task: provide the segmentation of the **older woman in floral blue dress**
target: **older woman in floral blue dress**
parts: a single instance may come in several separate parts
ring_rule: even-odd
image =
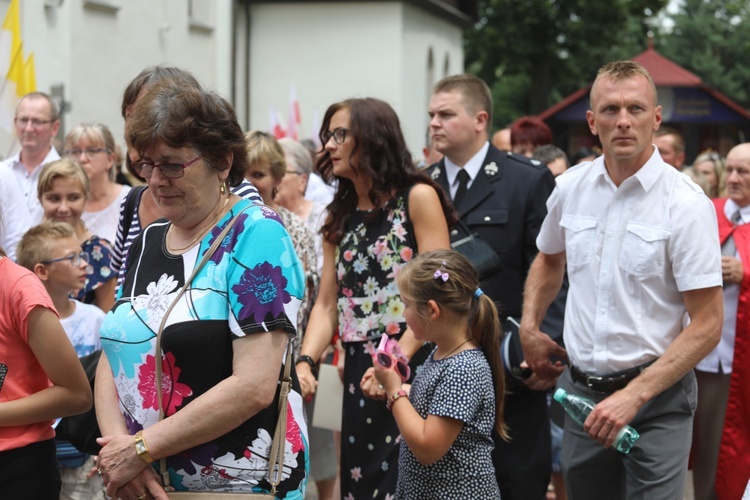
[[[127,146],[141,157],[132,165],[149,184],[149,192],[165,218],[150,224],[132,245],[123,283],[115,305],[100,330],[104,352],[97,371],[96,396],[97,416],[102,433],[99,466],[109,496],[126,499],[167,498],[161,478],[149,463],[164,458],[172,487],[180,491],[269,492],[269,450],[278,416],[279,382],[288,341],[295,333],[297,310],[304,291],[304,276],[290,239],[277,214],[269,208],[252,204],[232,194],[229,187],[239,184],[247,167],[245,139],[231,106],[215,93],[166,81],[154,86],[137,104],[126,125]],[[294,385],[286,404],[287,426],[283,433],[284,466],[276,497],[303,500],[309,466],[307,436],[299,387],[293,370]],[[165,312],[211,244],[235,217],[231,230],[169,314],[161,338],[161,352],[155,352],[157,333]],[[161,363],[164,419],[159,419],[155,363]]]

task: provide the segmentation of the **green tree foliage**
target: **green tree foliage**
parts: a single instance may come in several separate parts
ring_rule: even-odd
[[[468,71],[484,79],[493,90],[495,126],[504,126],[519,116],[538,113],[580,88],[590,83],[598,68],[610,60],[632,57],[646,48],[649,19],[665,6],[668,0],[479,0],[479,20],[474,27],[466,33],[466,66]]]
[[[746,63],[750,49],[750,3],[746,0],[729,1],[725,0],[683,0],[678,13],[671,16],[674,23],[672,31],[659,37],[659,42],[656,47],[661,53],[697,75],[709,86],[714,87],[745,107],[750,107],[750,66]]]

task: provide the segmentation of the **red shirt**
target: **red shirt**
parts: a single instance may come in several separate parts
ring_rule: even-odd
[[[28,315],[36,307],[43,307],[51,310],[57,314],[51,299],[40,281],[33,273],[5,258],[0,258],[0,363],[8,368],[0,390],[0,408],[4,402],[23,398],[45,389],[52,385],[28,344]],[[52,420],[27,425],[0,427],[0,451],[18,448],[33,443],[53,438]]]

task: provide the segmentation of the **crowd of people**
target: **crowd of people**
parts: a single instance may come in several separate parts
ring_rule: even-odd
[[[313,480],[320,499],[471,498],[511,500],[557,498],[682,498],[690,462],[697,499],[739,499],[750,482],[750,370],[744,360],[750,339],[750,143],[738,144],[725,156],[703,151],[688,168],[680,130],[664,126],[652,76],[636,62],[618,61],[602,66],[592,87],[586,122],[602,148],[577,151],[572,163],[543,120],[525,116],[491,136],[493,102],[488,84],[472,75],[451,75],[435,83],[429,105],[429,131],[421,165],[408,150],[396,111],[376,98],[351,98],[330,105],[319,132],[320,147],[241,128],[231,104],[181,68],[148,66],[125,87],[121,107],[125,123],[124,156],[106,125],[83,122],[65,135],[60,152],[52,145],[61,121],[52,98],[38,91],[22,97],[14,118],[20,150],[0,166],[0,498],[166,500],[168,492],[248,493],[301,500]],[[344,388],[340,433],[312,425],[314,406],[323,403],[317,372],[333,352]],[[80,448],[60,419],[90,411],[100,431],[95,450]],[[555,387],[591,399],[596,405],[581,426],[550,399]],[[453,245],[468,238],[480,241],[500,264],[481,274]],[[641,435],[628,454],[617,452],[613,445],[626,424]],[[92,389],[80,359],[100,352]]]

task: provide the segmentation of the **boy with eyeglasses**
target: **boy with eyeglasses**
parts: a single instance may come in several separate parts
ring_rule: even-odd
[[[18,264],[32,271],[42,282],[59,314],[61,323],[79,358],[100,349],[99,330],[105,315],[98,307],[72,299],[71,295],[76,293],[84,286],[89,255],[82,251],[73,229],[69,224],[57,222],[46,222],[30,229],[23,237],[17,248]],[[95,465],[95,457],[78,451],[71,443],[56,438],[57,455],[62,483],[60,499],[105,499],[103,483],[98,475],[89,476]]]

